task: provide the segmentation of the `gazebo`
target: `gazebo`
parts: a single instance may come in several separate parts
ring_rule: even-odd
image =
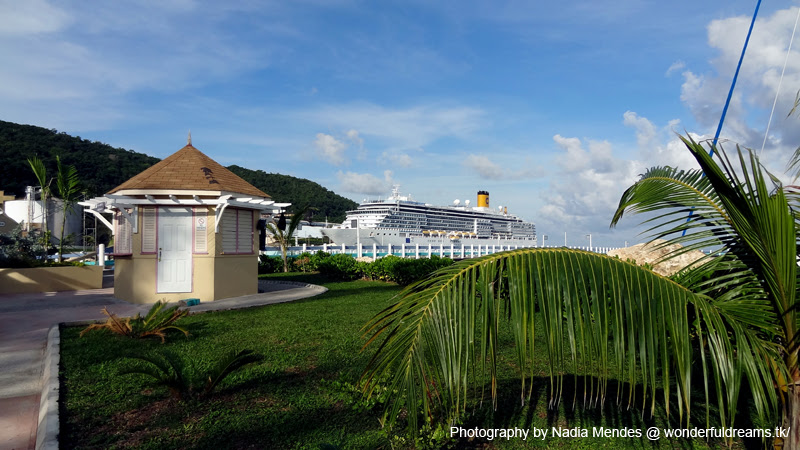
[[[208,301],[257,293],[258,246],[256,228],[261,212],[275,213],[291,204],[276,203],[265,193],[245,181],[192,146],[190,137],[186,146],[100,197],[79,203],[113,231],[114,239],[114,296],[133,303],[153,303],[159,300],[174,301],[192,298]],[[102,212],[113,213],[112,224],[103,216]]]

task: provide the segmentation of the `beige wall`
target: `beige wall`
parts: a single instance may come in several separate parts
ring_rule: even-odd
[[[223,256],[216,258],[215,265],[214,282],[215,286],[214,295],[215,299],[220,299],[254,294],[258,293],[258,261],[256,255],[240,255],[238,256]]]
[[[208,254],[193,254],[193,273],[192,292],[180,293],[156,293],[156,255],[141,255],[141,228],[132,237],[133,256],[119,256],[115,258],[115,297],[134,303],[153,303],[159,300],[176,301],[191,298],[198,298],[203,302],[257,293],[257,252],[249,255],[221,255],[222,243],[214,231],[215,219],[213,211],[209,207],[207,217],[207,230]],[[254,248],[257,248],[257,233],[254,233]],[[254,230],[258,214],[254,215]]]
[[[95,289],[102,288],[103,268],[99,266],[67,266],[63,267],[49,267],[18,269],[0,269],[0,294],[30,293]]]

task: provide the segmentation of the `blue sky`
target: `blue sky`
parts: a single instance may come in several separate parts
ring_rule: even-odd
[[[0,0],[0,119],[41,126],[163,158],[184,146],[189,129],[195,146],[219,162],[307,178],[356,201],[388,195],[392,183],[421,201],[438,204],[475,198],[477,190],[489,190],[492,203],[535,223],[551,244],[562,244],[565,231],[570,245],[586,245],[589,232],[595,245],[614,246],[641,241],[636,216],[612,231],[607,226],[620,195],[647,167],[666,164],[688,167],[693,163],[677,143],[675,132],[713,137],[756,1],[646,1],[642,0],[534,2],[526,1],[289,1],[198,2],[189,0],[104,2],[88,1]],[[763,3],[722,137],[749,147],[760,149],[798,10],[798,1]],[[762,160],[776,173],[782,173],[790,152],[800,145],[800,117],[786,118],[800,86],[800,44],[794,42]]]

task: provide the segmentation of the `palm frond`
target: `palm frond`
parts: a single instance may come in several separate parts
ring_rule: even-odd
[[[232,373],[242,368],[247,365],[263,360],[263,356],[254,352],[253,350],[245,349],[237,351],[231,351],[222,358],[209,373],[207,379],[204,390],[205,395],[211,394],[219,383]]]
[[[724,208],[730,218],[730,224],[736,236],[727,247],[760,281],[761,287],[771,301],[775,313],[780,317],[783,335],[788,343],[794,341],[797,328],[795,307],[797,284],[797,231],[793,214],[784,189],[769,187],[766,180],[776,180],[762,167],[753,151],[747,156],[737,147],[738,165],[734,166],[724,152],[720,152],[721,167],[708,155],[703,147],[690,139],[682,138],[684,142],[698,162],[717,193]],[[796,353],[796,346],[787,349],[789,353]],[[735,168],[742,170],[741,179]],[[797,367],[796,359],[790,366]]]
[[[577,373],[577,367],[589,367],[599,381],[588,383],[583,395],[584,402],[601,403],[608,397],[607,382],[612,371],[633,386],[641,381],[653,411],[658,388],[663,389],[663,400],[669,412],[672,388],[677,392],[679,416],[689,419],[692,365],[695,353],[691,336],[700,331],[704,338],[699,344],[707,369],[716,376],[717,399],[724,423],[732,423],[743,376],[749,380],[761,414],[765,414],[776,401],[766,357],[779,358],[776,348],[765,344],[709,299],[639,266],[603,255],[567,249],[522,249],[461,261],[406,289],[395,304],[378,314],[365,329],[369,345],[382,339],[362,378],[368,395],[376,388],[376,381],[389,376],[391,388],[401,393],[385,412],[390,423],[404,407],[409,409],[410,428],[417,429],[416,402],[421,402],[424,417],[439,409],[446,420],[453,420],[466,408],[469,390],[468,374],[478,364],[489,381],[492,400],[497,398],[496,366],[497,340],[501,309],[506,311],[513,328],[520,370],[532,376],[535,338],[535,314],[542,314],[545,339],[541,344],[550,361],[552,407],[563,398],[563,373]],[[728,338],[729,329],[736,331],[733,339]]]
[[[136,338],[142,338],[152,336],[160,338],[163,344],[166,339],[166,331],[171,330],[179,331],[188,337],[190,332],[174,323],[188,314],[189,310],[179,310],[179,305],[164,309],[165,303],[158,300],[143,318],[138,312],[136,316],[120,319],[114,314],[103,308],[102,312],[109,317],[104,324],[92,324],[82,331],[80,337],[90,331],[104,329],[116,334]]]
[[[43,196],[46,196],[49,192],[49,188],[50,182],[46,176],[46,169],[44,164],[38,156],[34,156],[30,158],[29,157],[28,162],[39,184],[43,191]]]

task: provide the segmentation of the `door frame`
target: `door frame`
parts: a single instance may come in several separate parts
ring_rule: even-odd
[[[194,212],[192,207],[172,206],[158,206],[156,209],[156,250],[155,273],[156,277],[155,284],[155,290],[156,294],[172,294],[189,293],[193,292],[193,281],[194,269],[193,264],[194,260],[193,255],[193,245],[194,241],[193,230],[193,216]],[[159,271],[161,247],[161,222],[170,209],[175,210],[181,210],[186,213],[186,219],[187,229],[191,231],[188,235],[187,245],[188,265],[188,290],[182,290],[178,291],[170,290],[161,290],[159,279]],[[173,216],[173,220],[180,216]]]

